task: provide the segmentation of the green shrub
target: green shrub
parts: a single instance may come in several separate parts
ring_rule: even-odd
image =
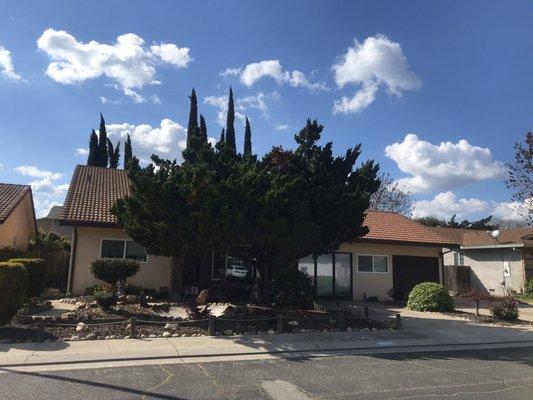
[[[409,294],[408,298],[407,307],[413,310],[420,311],[452,311],[454,308],[453,301],[446,288],[438,283],[430,282],[424,282],[415,286]]]
[[[102,258],[94,261],[90,264],[90,273],[98,279],[110,284],[115,288],[118,281],[127,279],[137,273],[139,269],[139,264],[137,261],[129,259]]]
[[[294,307],[304,309],[312,308],[313,304],[314,291],[311,278],[306,275],[302,272],[296,269],[290,268],[284,268],[274,272],[272,279],[272,298],[275,307]]]
[[[13,262],[21,264],[26,268],[28,275],[28,284],[27,297],[37,297],[41,294],[45,287],[46,283],[47,270],[46,265],[43,259],[37,258],[14,258],[8,261]]]
[[[10,321],[17,311],[22,305],[25,299],[28,286],[28,274],[25,267],[21,264],[13,262],[0,262],[0,326]]]
[[[490,311],[494,318],[498,320],[513,321],[518,320],[519,313],[518,308],[518,303],[512,296],[508,296],[495,303],[491,306]]]
[[[524,286],[524,294],[527,296],[533,296],[533,279],[527,279]]]
[[[113,288],[108,285],[98,285],[93,287],[93,296],[97,304],[103,309],[109,309],[111,306],[116,304],[117,300],[116,296],[113,290]]]

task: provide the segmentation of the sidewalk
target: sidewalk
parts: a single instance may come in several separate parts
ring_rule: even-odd
[[[185,362],[200,362],[232,360],[267,359],[294,357],[302,358],[344,354],[367,354],[422,351],[529,346],[533,345],[533,327],[503,327],[487,326],[431,314],[401,310],[403,317],[404,330],[398,331],[372,331],[282,334],[266,335],[137,339],[94,341],[11,344],[0,344],[0,371],[6,372],[11,369],[28,371],[91,368],[134,365]]]

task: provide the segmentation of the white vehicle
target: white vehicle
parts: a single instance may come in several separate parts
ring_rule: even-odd
[[[241,265],[231,265],[231,264],[227,266],[225,275],[227,276],[231,276],[239,278],[245,278],[248,273],[248,272],[247,268]]]

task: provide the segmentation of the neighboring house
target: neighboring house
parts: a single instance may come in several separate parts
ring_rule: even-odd
[[[67,226],[61,225],[59,219],[62,207],[63,206],[53,206],[50,210],[47,216],[42,218],[37,218],[37,225],[38,229],[46,233],[55,233],[69,238],[71,237],[73,228],[71,226]]]
[[[8,249],[26,251],[29,241],[35,237],[36,233],[36,224],[34,208],[31,187],[28,185],[21,185],[0,183],[0,249]]]
[[[67,291],[78,294],[83,293],[85,289],[96,284],[102,283],[90,274],[89,265],[93,260],[104,257],[121,258],[132,258],[138,260],[140,264],[139,272],[128,281],[134,284],[149,288],[158,289],[169,285],[170,267],[171,263],[170,258],[148,255],[143,247],[131,240],[117,222],[115,217],[111,214],[110,209],[118,199],[131,193],[126,170],[78,165],[74,172],[59,219],[62,225],[73,227],[71,239],[71,255],[68,278]]]
[[[470,267],[470,275],[471,285],[480,289],[484,289],[492,295],[502,296],[507,294],[508,289],[518,292],[523,291],[525,279],[533,279],[533,228],[506,230],[499,231],[499,235],[492,236],[491,231],[445,228],[431,228],[436,232],[455,242],[459,247],[454,250],[444,249],[444,265],[464,265]]]
[[[385,300],[389,295],[389,291],[394,290],[397,297],[404,298],[415,284],[425,281],[441,282],[442,248],[446,246],[454,247],[453,241],[399,214],[386,212],[368,211],[365,223],[371,231],[365,236],[343,244],[337,252],[319,256],[315,259],[307,257],[299,261],[298,268],[312,278],[318,297],[357,299],[375,297]],[[101,257],[129,257],[141,260],[141,270],[129,280],[134,284],[157,289],[169,285],[171,258],[147,255],[144,248],[130,239],[109,211],[116,200],[129,194],[130,190],[127,174],[124,170],[82,166],[78,165],[75,170],[60,217],[61,224],[74,227],[69,278],[69,291],[79,293],[98,282],[89,272],[89,262]],[[206,263],[185,269],[184,284],[201,289],[228,275],[236,276],[235,269],[239,270],[239,277],[253,277],[254,271],[237,259],[224,255],[207,254]]]

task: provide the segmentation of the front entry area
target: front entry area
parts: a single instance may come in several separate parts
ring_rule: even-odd
[[[317,257],[309,256],[299,260],[298,269],[311,278],[315,291],[316,296],[320,298],[352,299],[353,279],[352,253],[335,252],[321,255]]]
[[[393,296],[395,300],[406,300],[408,295],[413,287],[422,282],[435,282],[439,283],[439,259],[436,257],[399,256],[393,256]]]

